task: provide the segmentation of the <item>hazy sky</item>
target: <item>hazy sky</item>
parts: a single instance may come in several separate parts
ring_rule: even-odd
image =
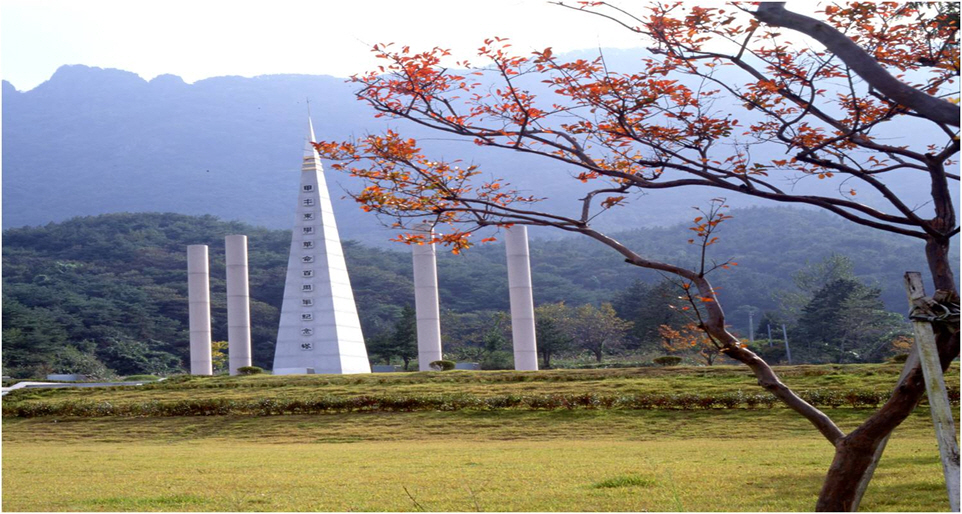
[[[0,0],[0,75],[21,90],[29,90],[45,80],[62,64],[81,64],[132,71],[147,79],[166,73],[177,74],[189,82],[212,76],[296,73],[344,76],[369,69],[376,64],[370,53],[371,44],[391,41],[417,49],[440,46],[454,50],[457,56],[470,58],[486,36],[511,37],[516,50],[525,51],[551,46],[557,51],[603,47],[624,48],[639,46],[639,41],[626,31],[595,16],[579,13],[538,0],[405,0],[395,1],[359,0],[326,1],[316,0],[231,1],[213,0]]]

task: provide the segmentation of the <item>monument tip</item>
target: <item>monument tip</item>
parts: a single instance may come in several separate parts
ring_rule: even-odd
[[[308,115],[308,133],[307,140],[305,146],[305,157],[315,157],[315,150],[312,143],[317,141],[315,136],[311,117]]]

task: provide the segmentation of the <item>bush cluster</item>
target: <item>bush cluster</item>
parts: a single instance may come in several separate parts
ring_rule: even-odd
[[[653,360],[654,363],[662,366],[674,366],[680,364],[683,358],[676,356],[662,356],[654,359]]]
[[[617,395],[586,393],[579,394],[505,395],[482,397],[464,394],[357,396],[323,396],[306,399],[291,398],[239,399],[189,399],[165,402],[161,401],[115,404],[108,402],[76,401],[53,402],[33,401],[4,403],[3,416],[27,418],[45,416],[101,417],[108,416],[156,417],[181,416],[205,416],[233,414],[263,416],[367,411],[388,412],[518,409],[523,410],[608,409],[644,410],[661,409],[695,410],[700,409],[772,408],[779,402],[772,394],[737,391],[717,394],[707,393],[692,393],[670,394],[650,393]],[[836,408],[846,404],[854,408],[875,407],[887,399],[889,394],[868,390],[833,391],[813,390],[800,393],[801,397],[815,406]],[[951,388],[949,396],[955,406],[959,404],[959,389]]]
[[[432,370],[439,371],[447,371],[455,369],[456,365],[455,361],[445,360],[439,360],[431,362],[429,365]]]

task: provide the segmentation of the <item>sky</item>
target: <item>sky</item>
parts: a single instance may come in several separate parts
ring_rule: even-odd
[[[510,37],[516,51],[529,51],[550,46],[557,52],[601,48],[630,48],[640,46],[638,39],[609,21],[537,0],[418,0],[396,1],[366,0],[275,0],[271,1],[173,0],[0,0],[0,75],[21,91],[30,90],[49,78],[60,65],[76,64],[133,71],[146,80],[168,72],[191,82],[208,77],[228,75],[251,76],[282,73],[321,74],[343,77],[371,69],[378,64],[369,51],[375,43],[397,42],[417,50],[438,46],[453,50],[455,57],[470,59],[486,37]]]

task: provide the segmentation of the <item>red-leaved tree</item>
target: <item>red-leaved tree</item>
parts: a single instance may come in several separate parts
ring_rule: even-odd
[[[581,201],[579,217],[538,209],[538,198],[521,194],[499,179],[483,179],[479,168],[427,157],[416,142],[393,130],[347,142],[320,142],[315,145],[335,166],[365,180],[366,187],[354,196],[364,209],[394,217],[400,227],[425,216],[450,226],[443,235],[405,234],[405,241],[449,244],[456,252],[471,245],[470,236],[481,227],[521,224],[550,227],[585,235],[622,253],[627,263],[677,276],[701,305],[700,327],[723,354],[749,366],[760,385],[806,419],[834,446],[836,452],[816,507],[820,510],[855,511],[889,434],[914,410],[926,389],[917,359],[911,359],[890,400],[856,429],[845,434],[829,417],[787,388],[770,367],[726,330],[725,316],[702,262],[694,268],[653,260],[595,229],[590,222],[599,212],[624,206],[634,193],[695,186],[713,188],[730,199],[738,195],[821,208],[857,224],[923,241],[931,278],[942,295],[958,305],[958,294],[948,255],[951,238],[959,232],[951,192],[960,179],[952,160],[959,151],[959,105],[955,79],[959,74],[958,9],[951,4],[857,3],[826,7],[817,19],[789,11],[780,3],[715,8],[687,7],[680,3],[651,5],[637,13],[606,2],[583,2],[568,8],[607,18],[649,44],[636,72],[618,73],[607,69],[604,59],[563,61],[548,48],[529,55],[514,55],[505,39],[488,39],[479,50],[484,66],[448,62],[448,52],[440,48],[419,52],[384,44],[373,47],[385,65],[352,79],[361,87],[357,95],[383,116],[405,120],[485,146],[541,156],[559,164],[559,180],[575,168],[577,180],[596,185]],[[897,192],[891,177],[912,174],[931,201],[922,209],[910,204]],[[959,354],[958,325],[938,324],[937,343],[944,368]],[[890,142],[890,136],[906,131],[925,135],[928,144],[920,148]],[[818,193],[800,193],[791,185],[800,180],[823,181]],[[880,200],[873,206],[859,201],[867,190]],[[545,83],[551,91],[536,93],[530,84]]]

